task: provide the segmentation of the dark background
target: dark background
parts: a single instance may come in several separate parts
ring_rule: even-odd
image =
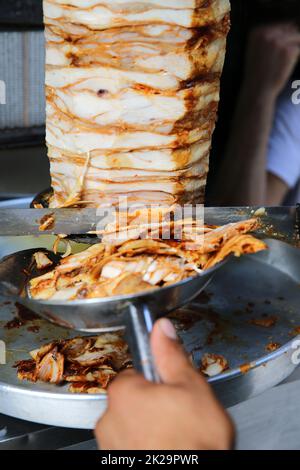
[[[254,25],[273,21],[300,18],[300,0],[231,0],[232,8],[232,28],[229,35],[227,53],[221,88],[221,99],[218,122],[214,136],[211,158],[211,169],[209,177],[208,186],[212,185],[218,164],[224,154],[237,99],[243,76],[245,50],[248,34]],[[43,27],[42,8],[42,0],[0,0],[0,30],[34,29]],[[34,128],[30,129],[14,129],[0,133],[0,148],[5,149],[19,146],[19,151],[25,147],[40,146],[40,151],[45,157],[44,138],[44,128]],[[44,157],[41,171],[44,176],[47,172],[47,162]],[[45,181],[39,184],[49,184]],[[18,164],[16,160],[12,165]],[[38,148],[32,152],[38,152]]]
[[[228,39],[227,52],[221,85],[221,98],[218,121],[214,135],[210,164],[210,171],[207,189],[210,193],[210,189],[214,182],[215,175],[220,161],[223,157],[231,127],[232,120],[243,77],[244,64],[247,40],[250,31],[256,26],[260,24],[283,21],[295,21],[300,25],[300,0],[231,0],[232,9],[231,20],[232,24],[230,33]]]
[[[15,28],[16,24],[19,27],[27,27],[29,26],[42,27],[43,16],[42,11],[42,0],[0,0],[0,17],[1,25],[7,28]]]

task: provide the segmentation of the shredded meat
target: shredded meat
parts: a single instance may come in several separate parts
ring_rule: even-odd
[[[274,326],[278,321],[278,317],[274,316],[267,316],[265,317],[254,319],[251,320],[250,323],[256,326],[262,327],[265,328],[270,328]]]
[[[69,391],[76,393],[103,393],[110,383],[120,371],[131,366],[131,358],[128,352],[128,346],[124,341],[122,335],[116,333],[112,334],[107,333],[99,336],[79,337],[67,340],[60,340],[52,342],[43,346],[39,349],[31,352],[32,359],[20,361],[16,365],[18,372],[18,378],[21,380],[28,380],[33,382],[40,381],[63,385],[65,383],[69,383]]]
[[[220,355],[206,353],[202,358],[201,362],[200,371],[204,374],[210,377],[212,377],[220,374],[226,370],[229,369],[229,365],[227,360],[224,356]]]
[[[265,349],[266,349],[267,352],[273,352],[277,350],[281,347],[281,344],[273,342],[272,342],[268,344]]]
[[[30,281],[30,292],[32,297],[41,300],[67,300],[108,297],[132,294],[172,284],[196,275],[204,270],[211,268],[231,254],[239,256],[264,250],[266,246],[264,242],[253,237],[248,233],[258,228],[258,221],[254,219],[230,224],[220,227],[212,227],[193,220],[170,221],[166,217],[168,213],[162,213],[158,223],[147,223],[149,211],[132,215],[130,221],[121,221],[105,229],[101,243],[94,245],[82,252],[66,257],[51,271]],[[164,235],[168,238],[160,238]]]

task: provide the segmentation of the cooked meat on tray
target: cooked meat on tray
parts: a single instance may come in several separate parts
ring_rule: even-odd
[[[94,394],[105,393],[108,386],[121,370],[132,368],[132,360],[126,343],[121,333],[104,333],[97,336],[81,336],[66,340],[57,340],[44,345],[40,348],[30,352],[31,359],[18,361],[15,365],[17,369],[19,379],[34,382],[40,381],[57,385],[68,385],[68,391],[72,393],[83,393]],[[205,375],[212,377],[221,373],[229,368],[227,360],[222,355],[204,354],[201,361],[200,371]]]
[[[266,249],[265,243],[249,234],[259,226],[257,219],[252,219],[219,227],[200,225],[194,220],[186,221],[182,233],[182,238],[178,240],[172,238],[177,227],[175,222],[169,224],[173,232],[170,239],[150,238],[144,238],[132,239],[133,234],[145,236],[146,224],[138,227],[138,234],[134,225],[129,226],[130,230],[121,239],[115,238],[116,234],[112,232],[105,232],[101,243],[96,244],[77,254],[71,255],[61,260],[60,264],[45,274],[31,280],[29,288],[32,298],[43,300],[70,300],[108,297],[122,295],[134,294],[151,289],[163,287],[196,275],[202,271],[212,267],[231,254],[238,256],[249,253],[253,253]],[[162,222],[154,227],[159,238],[161,230],[166,228],[166,224]],[[118,233],[122,233],[121,227]]]
[[[71,339],[54,341],[41,347],[42,348],[30,352],[32,359],[20,361],[16,364],[19,379],[35,382],[39,380],[59,385],[69,383],[69,391],[76,393],[103,393],[108,385],[117,374],[120,371],[131,366],[131,358],[128,352],[128,347],[121,334],[113,333],[115,334],[108,333],[97,336],[85,337],[78,337]]]
[[[225,56],[227,34],[229,30],[230,0],[43,0],[46,31],[46,87],[47,109],[47,140],[54,194],[50,207],[66,207],[78,204],[89,206],[117,202],[119,196],[126,194],[131,202],[158,203],[167,204],[191,202],[203,202],[212,134],[214,130],[219,99],[220,80]]]

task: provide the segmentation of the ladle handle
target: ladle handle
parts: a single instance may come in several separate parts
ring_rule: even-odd
[[[126,322],[126,336],[133,359],[133,363],[136,370],[144,375],[145,378],[149,381],[159,383],[160,381],[154,362],[150,345],[150,335],[153,327],[154,321],[152,314],[146,305],[135,305],[133,304],[129,306]]]

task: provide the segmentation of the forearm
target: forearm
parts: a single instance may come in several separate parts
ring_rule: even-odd
[[[266,189],[267,184],[266,173],[266,164],[268,144],[273,122],[276,100],[276,96],[268,90],[259,89],[259,86],[252,84],[245,83],[242,89],[239,100],[234,120],[230,139],[222,166],[220,170],[217,183],[218,189],[218,203],[229,205],[261,205],[265,203],[266,199]]]

